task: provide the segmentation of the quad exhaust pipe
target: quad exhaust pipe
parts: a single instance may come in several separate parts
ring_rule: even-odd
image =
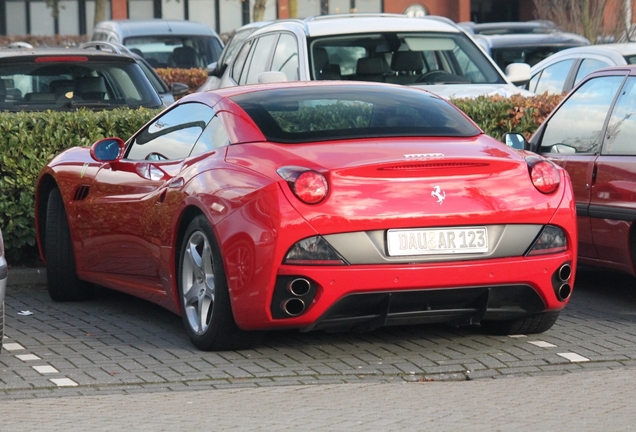
[[[309,293],[311,286],[310,282],[306,279],[302,278],[297,278],[288,283],[287,288],[288,291],[295,296],[301,297]]]
[[[285,300],[281,303],[281,307],[284,312],[288,315],[294,317],[292,316],[297,316],[301,314],[305,309],[305,303],[302,299],[298,298],[292,298]]]
[[[304,278],[300,277],[294,279],[286,284],[286,291],[293,296],[281,301],[280,306],[281,311],[287,316],[292,317],[298,316],[306,310],[307,304],[306,302],[311,302],[311,298],[308,298],[312,290],[311,282]]]
[[[566,263],[561,266],[556,273],[556,279],[558,279],[558,283],[555,286],[555,293],[558,300],[563,302],[569,298],[572,292],[572,288],[569,282],[572,275],[572,269],[569,263]]]

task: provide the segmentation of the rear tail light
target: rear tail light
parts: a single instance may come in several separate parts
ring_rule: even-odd
[[[545,194],[549,194],[555,192],[559,187],[561,181],[559,172],[556,166],[551,161],[534,156],[532,156],[525,159],[528,165],[529,172],[532,182],[536,189]]]
[[[529,256],[557,253],[562,252],[567,250],[567,238],[565,233],[561,228],[551,225],[547,225],[543,229],[526,255]]]
[[[311,169],[300,167],[280,167],[277,171],[280,176],[285,180],[296,197],[303,202],[307,204],[316,204],[320,202],[327,196],[329,187],[327,180],[323,174]]]
[[[59,62],[87,62],[89,59],[85,56],[45,56],[41,57],[34,58],[36,63]]]
[[[345,265],[346,263],[342,257],[335,251],[323,237],[319,236],[315,236],[296,242],[290,249],[286,255],[284,260],[284,264],[299,265]]]

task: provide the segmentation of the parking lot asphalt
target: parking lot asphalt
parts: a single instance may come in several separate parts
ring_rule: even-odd
[[[54,303],[49,299],[44,283],[29,273],[10,283],[6,301],[6,337],[0,359],[0,431],[44,430],[180,430],[201,426],[221,430],[502,430],[633,430],[636,365],[636,294],[633,278],[609,272],[581,271],[578,276],[573,297],[554,328],[544,334],[515,337],[490,336],[477,327],[417,326],[386,328],[369,333],[325,333],[269,332],[261,346],[247,351],[206,353],[195,350],[187,339],[180,318],[148,302],[109,290],[99,290],[96,300],[79,303]]]

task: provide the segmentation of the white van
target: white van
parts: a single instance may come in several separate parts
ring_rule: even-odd
[[[223,49],[223,43],[216,32],[204,24],[188,21],[155,19],[151,20],[127,20],[116,20],[102,21],[95,26],[91,40],[112,42],[124,45],[130,50],[140,55],[154,68],[206,68],[212,63],[217,61]]]

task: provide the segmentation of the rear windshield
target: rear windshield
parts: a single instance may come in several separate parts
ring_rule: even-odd
[[[9,63],[0,66],[0,110],[61,110],[82,107],[104,109],[127,107],[135,108],[142,107],[153,108],[162,106],[161,101],[140,68],[136,63],[95,62],[91,61],[66,62],[48,61],[47,62]]]
[[[551,55],[562,50],[580,45],[581,44],[574,45],[554,44],[556,45],[514,46],[491,49],[491,55],[500,68],[503,70],[511,63],[526,63],[533,66]]]
[[[292,144],[327,140],[381,137],[434,136],[464,137],[478,135],[481,131],[459,111],[445,100],[424,91],[397,86],[378,87],[349,85],[345,86],[298,87],[246,93],[230,98],[247,112],[269,141]]]
[[[153,68],[205,68],[210,64],[218,60],[223,47],[218,38],[211,36],[195,36],[191,35],[175,36],[156,35],[158,36],[129,37],[125,39],[124,45],[144,58]]]

